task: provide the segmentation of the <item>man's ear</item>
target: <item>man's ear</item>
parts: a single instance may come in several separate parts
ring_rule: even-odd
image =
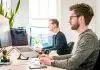
[[[55,23],[54,26],[55,27],[57,28],[57,25]]]
[[[79,22],[81,23],[85,22],[84,16],[79,16]]]

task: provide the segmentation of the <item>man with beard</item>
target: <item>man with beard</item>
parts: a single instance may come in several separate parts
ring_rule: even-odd
[[[68,17],[70,17],[69,22],[71,26],[72,31],[73,30],[77,30],[77,31],[79,34],[78,40],[76,46],[74,46],[74,47],[71,54],[69,54],[61,56],[55,56],[41,55],[40,58],[40,62],[44,64],[50,65],[56,67],[63,68],[69,70],[93,70],[93,68],[96,62],[99,52],[99,44],[98,39],[95,33],[90,29],[88,29],[88,26],[91,20],[94,15],[93,10],[89,5],[82,3],[78,4],[77,4],[70,6],[69,11],[70,16]]]

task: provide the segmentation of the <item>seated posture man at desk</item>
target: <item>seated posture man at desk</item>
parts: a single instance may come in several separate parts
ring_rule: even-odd
[[[59,55],[63,55],[68,53],[67,52],[68,47],[65,35],[59,30],[59,23],[57,19],[50,19],[49,22],[49,26],[48,26],[50,31],[52,31],[54,33],[53,38],[53,42],[52,46],[43,48],[44,49],[53,50],[57,50],[57,54]]]
[[[71,26],[72,31],[73,30],[77,30],[77,32],[81,33],[79,34],[79,38],[76,46],[74,46],[74,47],[71,54],[67,55],[59,56],[55,56],[49,57],[51,56],[41,55],[40,57],[40,61],[41,63],[57,67],[64,68],[68,70],[93,70],[93,68],[96,62],[99,52],[99,44],[98,39],[95,33],[90,29],[88,29],[88,26],[93,16],[94,15],[93,10],[89,5],[83,3],[77,4],[71,6],[69,9],[70,11],[69,10],[70,15],[69,18],[70,16],[69,22]]]

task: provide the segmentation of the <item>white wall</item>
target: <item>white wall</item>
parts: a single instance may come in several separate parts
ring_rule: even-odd
[[[100,0],[96,0],[96,32],[99,39],[100,39]]]
[[[29,0],[21,0],[19,10],[16,16],[14,24],[14,27],[26,27],[28,25],[29,21]],[[18,1],[19,0],[11,0],[11,6],[14,10],[16,6],[16,5]]]
[[[61,31],[64,32],[64,33],[66,36],[68,42],[71,41],[72,41],[72,36],[73,34],[70,28],[70,26],[68,22],[68,16],[69,6],[73,4],[73,0],[68,1],[70,0],[61,0]]]

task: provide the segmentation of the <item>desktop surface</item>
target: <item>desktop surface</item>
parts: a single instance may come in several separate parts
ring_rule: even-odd
[[[17,59],[19,55],[19,54],[15,49],[11,51],[9,55],[10,55],[10,60],[13,62],[11,64],[5,65],[0,65],[0,70],[56,70],[54,69],[59,70],[66,70],[64,69],[58,68],[50,66],[45,67],[37,69],[30,69],[30,66],[33,66],[34,68],[34,64],[37,65],[39,64],[39,59],[37,58],[26,60],[19,60]],[[9,49],[9,47],[6,48]],[[11,50],[11,47],[10,48]],[[0,55],[1,55],[1,54],[0,53]],[[35,61],[35,62],[34,63],[34,61]]]

